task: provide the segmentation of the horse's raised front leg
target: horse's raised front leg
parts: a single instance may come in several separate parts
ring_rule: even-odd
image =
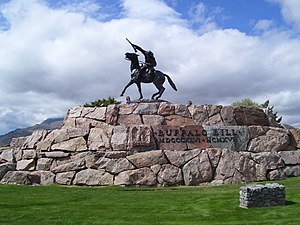
[[[124,88],[120,96],[123,96],[127,88],[133,84],[135,82],[132,80],[130,80],[126,86]]]
[[[138,82],[135,84],[137,85],[140,96],[139,100],[140,99],[144,99],[143,98],[141,87],[141,84],[142,83]]]

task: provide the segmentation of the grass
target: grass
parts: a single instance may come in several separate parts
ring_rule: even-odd
[[[140,225],[167,225],[224,224],[270,224],[274,225],[279,224],[300,224],[300,176],[283,181],[278,182],[286,187],[286,195],[287,205],[283,206],[264,208],[243,209],[239,207],[239,189],[241,185],[233,185],[213,187],[202,186],[198,187],[147,188],[111,187],[79,187],[59,186],[55,185],[51,186],[30,186],[0,185],[0,224],[21,224],[23,225],[32,224],[36,225],[41,224],[84,224],[88,225],[97,224],[117,225],[117,224]]]

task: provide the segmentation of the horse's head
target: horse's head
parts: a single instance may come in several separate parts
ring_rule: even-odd
[[[135,53],[127,53],[129,52],[125,53],[125,59],[127,60],[134,61],[132,60],[137,60],[138,59],[138,55]]]

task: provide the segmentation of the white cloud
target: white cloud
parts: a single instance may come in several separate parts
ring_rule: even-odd
[[[189,14],[191,18],[190,22],[196,26],[198,27],[198,32],[201,34],[214,30],[218,29],[217,20],[217,18],[222,17],[224,16],[222,15],[223,9],[220,7],[207,8],[207,6],[203,3],[201,1],[200,3],[193,5],[190,9]]]
[[[259,20],[254,26],[254,30],[259,31],[266,31],[270,29],[274,24],[275,23],[271,20],[267,20],[265,19],[263,20]]]
[[[176,12],[176,11],[166,5],[163,1],[159,0],[150,0],[146,1],[134,0],[124,0],[123,3],[123,7],[124,11],[123,12],[125,17],[133,19],[147,20],[151,20],[156,21],[162,23],[170,23],[179,22],[179,19],[176,18],[180,15]],[[140,25],[143,26],[143,24]]]
[[[135,0],[124,0],[122,4],[122,17],[107,21],[100,21],[87,16],[87,11],[69,10],[67,6],[53,8],[37,0],[14,0],[2,6],[2,11],[10,25],[7,30],[0,30],[0,42],[3,46],[0,52],[1,120],[0,134],[6,132],[17,126],[31,125],[48,117],[63,115],[69,107],[109,96],[117,97],[130,78],[129,62],[124,60],[124,53],[133,50],[124,38],[126,37],[147,49],[151,49],[155,54],[158,64],[157,68],[170,75],[180,91],[174,92],[167,83],[163,98],[176,103],[185,103],[189,100],[199,104],[230,103],[247,97],[262,102],[269,99],[287,123],[298,124],[294,117],[299,106],[300,94],[282,98],[288,93],[298,92],[300,64],[300,41],[282,32],[275,31],[259,36],[250,36],[235,29],[222,30],[215,26],[201,34],[189,27],[187,20],[180,19],[179,14],[162,1],[156,0],[143,1]],[[155,90],[154,85],[143,85],[145,98],[150,97]],[[202,15],[200,8],[198,12],[203,23],[214,23],[214,17]],[[125,93],[134,99],[139,96],[134,85]]]
[[[295,26],[295,28],[299,30],[300,28],[300,1],[298,0],[270,0],[268,1],[279,3],[281,7],[281,11],[284,18],[287,22]]]

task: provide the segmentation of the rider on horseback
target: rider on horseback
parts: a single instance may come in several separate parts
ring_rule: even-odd
[[[142,66],[139,73],[138,74],[135,79],[140,79],[143,73],[146,72],[146,78],[151,79],[153,76],[154,78],[154,68],[157,64],[153,52],[149,50],[150,51],[147,51],[143,49],[139,46],[134,44],[132,44],[132,46],[135,50],[139,50],[144,56],[145,57],[145,61]]]

